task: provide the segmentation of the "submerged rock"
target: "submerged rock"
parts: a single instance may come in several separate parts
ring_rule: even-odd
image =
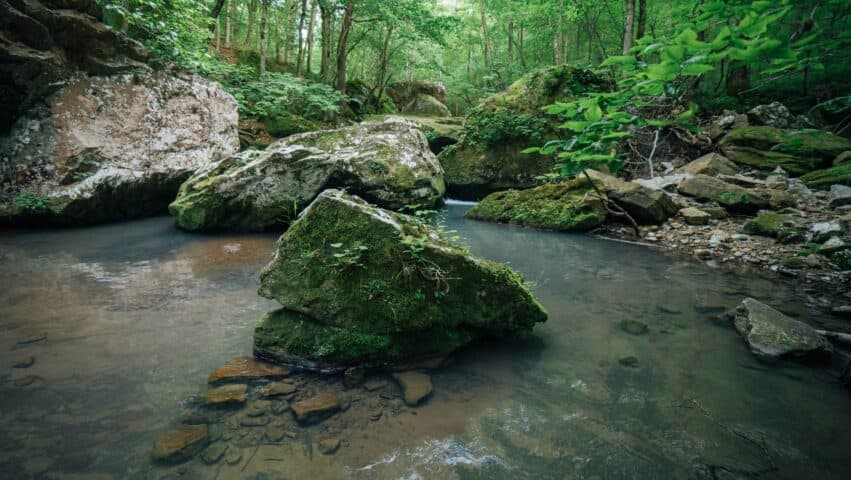
[[[241,382],[265,378],[272,378],[283,377],[289,375],[290,369],[260,361],[248,356],[240,356],[232,359],[219,366],[208,378],[208,383],[233,382]]]
[[[760,209],[770,206],[768,200],[753,190],[736,185],[705,175],[697,175],[683,181],[678,187],[678,192],[684,195],[693,197],[702,201],[713,201],[732,213],[754,213]]]
[[[581,177],[573,180],[556,183],[550,183],[524,190],[508,190],[490,194],[465,213],[465,217],[473,219],[515,224],[562,231],[587,231],[602,225],[606,218],[607,213],[604,204],[586,179]],[[604,188],[599,183],[598,188]]]
[[[504,91],[487,98],[470,112],[465,123],[461,141],[441,152],[439,159],[445,169],[448,190],[454,196],[465,198],[479,198],[497,190],[529,188],[539,184],[538,177],[552,172],[555,165],[550,157],[538,154],[527,154],[522,151],[531,146],[542,145],[564,133],[556,128],[562,123],[558,117],[548,115],[542,110],[544,106],[578,96],[591,91],[605,91],[610,87],[605,79],[589,70],[566,65],[559,65],[533,71],[520,78]]]
[[[336,453],[340,446],[340,440],[336,438],[332,438],[330,439],[323,439],[318,442],[318,449],[322,454],[326,455],[330,455]]]
[[[396,210],[411,206],[430,207],[440,204],[445,190],[442,168],[428,147],[426,139],[415,123],[396,117],[389,117],[382,122],[369,122],[334,130],[325,130],[290,136],[271,144],[263,151],[247,151],[223,160],[199,171],[182,185],[177,198],[169,207],[178,227],[189,231],[218,230],[261,231],[287,224],[325,188],[345,188],[383,207]]]
[[[60,224],[86,224],[147,216],[162,212],[174,198],[180,185],[193,171],[238,151],[236,100],[216,84],[196,76],[184,78],[159,74],[129,74],[110,77],[78,78],[46,99],[49,112],[20,118],[0,142],[0,216],[9,221]]]
[[[184,461],[187,460],[199,452],[207,443],[209,439],[209,432],[208,425],[184,425],[169,431],[161,435],[155,442],[152,453],[154,460],[171,463]]]
[[[734,323],[736,329],[744,338],[752,353],[761,358],[771,359],[812,357],[819,358],[830,357],[832,353],[832,345],[811,327],[804,323],[793,319],[766,305],[752,298],[746,298],[736,310]]]
[[[296,402],[292,406],[292,411],[299,423],[304,424],[313,424],[325,419],[340,410],[341,406],[340,402],[336,395],[327,392],[318,394],[314,397]]]
[[[279,240],[273,260],[261,272],[260,295],[277,301],[286,308],[264,315],[254,331],[254,352],[258,357],[315,368],[344,369],[348,366],[378,364],[442,355],[483,336],[516,337],[530,332],[534,324],[546,320],[546,312],[523,284],[522,277],[505,266],[475,257],[441,237],[439,232],[414,218],[373,207],[360,199],[337,190],[327,190],[321,194]]]
[[[829,167],[836,156],[846,150],[851,149],[851,140],[819,130],[785,130],[764,126],[735,128],[723,138],[719,144],[724,154],[735,163],[748,166],[765,171],[770,171],[779,166],[791,174],[800,175],[817,169]]]
[[[406,372],[398,372],[392,374],[393,378],[397,381],[402,390],[404,402],[410,406],[417,406],[427,397],[432,393],[432,383],[429,375],[419,372],[410,371]]]
[[[200,395],[202,402],[207,405],[243,404],[246,400],[247,386],[243,384],[235,384],[233,385],[227,385],[212,389],[205,392]]]

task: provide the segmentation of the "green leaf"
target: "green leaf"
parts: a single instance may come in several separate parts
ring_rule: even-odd
[[[588,121],[568,121],[559,126],[560,129],[568,129],[574,132],[580,132],[584,131],[587,126],[592,123]]]

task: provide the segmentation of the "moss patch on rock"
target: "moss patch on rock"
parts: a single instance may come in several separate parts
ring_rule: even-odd
[[[751,126],[733,129],[720,141],[720,146],[725,155],[735,163],[746,165],[765,171],[770,171],[779,166],[794,175],[801,175],[814,170],[829,167],[836,156],[851,148],[851,140],[820,130],[785,130],[764,126]]]
[[[814,171],[802,176],[801,179],[808,187],[822,188],[826,188],[834,184],[851,185],[851,163],[843,163],[830,168]]]
[[[464,215],[468,218],[504,223],[509,223],[562,231],[587,231],[599,226],[606,220],[606,209],[585,178],[556,183],[550,183],[526,190],[510,190],[494,193],[486,197]],[[604,188],[599,181],[599,188]]]

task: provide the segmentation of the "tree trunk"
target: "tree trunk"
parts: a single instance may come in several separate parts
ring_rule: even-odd
[[[376,107],[380,107],[386,79],[387,67],[389,63],[389,54],[388,56],[389,46],[393,31],[393,25],[388,25],[384,38],[380,55],[378,74],[376,81],[377,97],[377,103]]]
[[[486,67],[490,68],[491,64],[490,59],[490,52],[488,34],[488,28],[484,0],[480,0],[480,12],[482,28],[482,41],[484,60]]]
[[[626,12],[624,24],[623,50],[623,54],[627,55],[633,46],[633,38],[634,34],[633,31],[635,8],[635,0],[626,0]]]
[[[312,56],[314,41],[314,32],[317,3],[315,0],[311,2],[310,16],[307,33],[307,56],[305,70],[308,75],[311,73]]]
[[[274,43],[274,57],[277,64],[281,63],[280,52],[280,45],[281,41],[280,32],[280,28],[281,16],[279,11],[276,16],[274,15],[275,26],[274,35],[275,38]]]
[[[325,80],[329,79],[329,74],[331,51],[331,16],[333,15],[333,11],[331,7],[327,5],[326,1],[319,0],[319,4],[321,20],[321,32],[322,40],[321,49],[320,76]]]
[[[522,68],[526,69],[526,62],[524,50],[524,39],[525,29],[521,24],[519,31],[518,40],[518,54],[520,62]]]
[[[639,11],[638,14],[638,18],[637,33],[636,38],[640,39],[645,35],[646,31],[646,16],[647,18],[646,0],[639,0],[638,7]]]
[[[248,20],[247,31],[244,43],[247,46],[251,47],[251,38],[255,21],[256,16],[257,4],[258,0],[251,0],[249,7],[249,15]]]
[[[352,24],[355,5],[355,0],[349,0],[346,4],[343,16],[341,23],[340,32],[337,49],[337,79],[336,86],[338,91],[345,94],[346,76],[346,67],[348,51],[348,39]]]
[[[731,67],[728,73],[726,84],[726,90],[728,95],[732,96],[736,96],[740,93],[750,88],[749,77],[750,72],[746,65],[738,65],[740,66]]]
[[[211,10],[210,17],[214,19],[218,19],[221,11],[223,9],[226,0],[216,0],[215,4]]]
[[[511,71],[513,60],[514,41],[513,24],[513,19],[509,17],[507,24],[507,62],[509,71]]]
[[[295,72],[296,76],[301,76],[302,72],[302,66],[304,55],[304,37],[303,32],[307,11],[307,0],[301,0],[301,10],[299,18],[299,22],[297,28],[297,55],[296,68]]]
[[[228,48],[231,46],[231,20],[234,8],[233,9],[234,0],[226,4],[225,13],[226,18],[225,21],[225,47]]]
[[[293,0],[287,13],[286,20],[284,26],[284,34],[283,32],[284,40],[283,51],[284,61],[285,65],[289,63],[290,43],[291,38],[290,29],[290,25],[292,25],[295,14],[297,7],[297,0]]]
[[[260,0],[262,4],[262,6],[259,39],[260,55],[260,72],[262,76],[266,71],[266,33],[268,10],[269,0]]]
[[[221,22],[219,18],[215,18],[215,47],[216,51],[220,51],[221,49]]]

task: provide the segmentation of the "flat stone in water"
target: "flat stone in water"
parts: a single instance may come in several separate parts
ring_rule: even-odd
[[[247,416],[243,416],[240,422],[240,425],[246,427],[254,427],[265,426],[269,424],[271,420],[268,416],[249,416],[245,415]]]
[[[13,385],[16,387],[27,387],[32,385],[42,379],[38,376],[34,375],[30,375],[18,378],[13,381]]]
[[[258,390],[262,397],[272,397],[289,395],[297,391],[297,387],[293,384],[289,382],[272,382]]]
[[[325,392],[308,399],[297,402],[292,405],[293,412],[297,420],[302,424],[311,424],[321,421],[339,411],[341,407],[339,400],[335,394]]]
[[[215,388],[205,392],[200,395],[202,402],[207,405],[231,405],[244,403],[246,399],[247,385],[243,384],[235,384],[231,385],[227,385]]]
[[[263,378],[268,378],[283,377],[290,374],[290,370],[283,367],[259,361],[252,357],[248,356],[236,357],[224,363],[211,374],[208,379],[208,383],[212,383],[242,381],[248,381]]]
[[[213,464],[218,463],[228,450],[228,446],[225,444],[217,443],[207,447],[200,455],[201,459],[207,464]]]
[[[623,357],[618,360],[619,364],[620,364],[626,367],[633,368],[637,367],[639,362],[639,360],[634,356],[626,356],[628,357]]]
[[[16,368],[20,369],[27,368],[31,367],[35,361],[35,357],[31,356],[19,359],[13,362],[12,368]]]
[[[333,454],[339,449],[340,443],[339,439],[334,438],[332,439],[325,439],[321,440],[318,444],[318,448],[321,453],[327,455]]]
[[[167,432],[161,435],[155,442],[152,454],[153,458],[158,461],[169,462],[178,462],[186,460],[193,456],[207,443],[209,436],[209,428],[205,425],[184,425]]]
[[[268,426],[265,431],[264,435],[266,439],[272,442],[277,442],[281,440],[285,436],[285,432],[280,428],[276,426]]]
[[[418,372],[400,372],[392,374],[393,378],[398,382],[403,392],[403,398],[406,404],[410,406],[416,406],[432,393],[432,386],[430,376],[426,374]]]
[[[47,338],[47,334],[41,334],[39,335],[35,335],[18,341],[16,345],[26,345],[36,343],[44,340]]]
[[[753,354],[761,358],[772,359],[795,357],[814,357],[829,358],[832,354],[833,349],[831,344],[811,327],[804,323],[793,319],[770,307],[752,298],[746,298],[737,309],[734,323],[736,329],[745,340]]]
[[[649,330],[647,325],[641,322],[635,320],[629,319],[623,319],[619,324],[620,328],[624,331],[631,334],[635,335],[639,335],[646,334]]]
[[[365,383],[364,386],[366,390],[371,392],[385,388],[389,383],[384,379],[371,379]]]
[[[235,448],[229,448],[225,455],[225,462],[229,465],[233,466],[238,464],[242,459],[242,450]]]

